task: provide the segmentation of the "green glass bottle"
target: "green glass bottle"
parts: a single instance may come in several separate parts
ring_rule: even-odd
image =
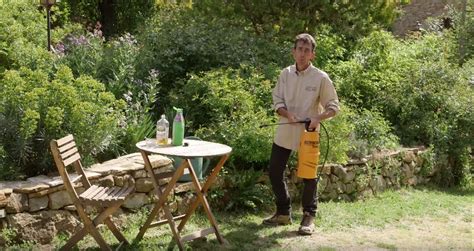
[[[180,146],[183,145],[184,136],[185,120],[184,122],[183,109],[174,107],[172,108],[176,111],[176,115],[173,122],[172,143],[172,144],[176,146]]]

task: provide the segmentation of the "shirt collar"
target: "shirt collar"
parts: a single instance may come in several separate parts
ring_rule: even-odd
[[[303,76],[307,74],[309,72],[310,72],[313,67],[312,63],[310,62],[309,66],[303,71],[298,71],[296,66],[296,62],[292,67],[292,72],[297,76]]]

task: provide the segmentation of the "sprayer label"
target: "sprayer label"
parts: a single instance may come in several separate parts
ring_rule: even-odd
[[[319,141],[315,141],[305,140],[304,143],[304,145],[308,145],[312,147],[318,147],[319,145]]]

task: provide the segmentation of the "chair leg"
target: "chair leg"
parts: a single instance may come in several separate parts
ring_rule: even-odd
[[[81,229],[72,236],[63,247],[60,248],[61,251],[64,251],[71,250],[74,245],[79,241],[83,239],[87,232],[84,226],[82,229]]]
[[[84,208],[80,205],[76,205],[77,212],[79,216],[82,220],[84,227],[74,234],[68,241],[60,250],[71,250],[74,245],[79,241],[82,240],[87,233],[91,234],[96,241],[99,245],[102,250],[112,250],[105,241],[102,237],[98,231],[97,227],[100,223],[104,222],[109,228],[119,241],[123,241],[128,243],[126,239],[120,232],[109,218],[111,214],[119,208],[121,204],[119,202],[118,204],[108,207],[92,220],[89,217],[85,212]]]
[[[90,230],[89,232],[99,245],[102,250],[112,251],[112,250],[105,241],[101,235],[96,227],[97,226],[91,226]]]
[[[104,222],[117,239],[118,240],[128,245],[129,243],[122,233],[118,230],[117,226],[112,222],[111,217],[109,217],[105,219]]]

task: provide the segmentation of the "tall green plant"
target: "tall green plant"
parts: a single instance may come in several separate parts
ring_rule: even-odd
[[[122,116],[121,111],[125,106],[124,102],[117,101],[111,93],[106,91],[104,85],[89,77],[74,78],[70,69],[62,65],[52,77],[39,70],[34,71],[24,68],[7,71],[0,81],[0,123],[2,130],[0,136],[0,142],[5,152],[5,160],[21,172],[29,176],[46,173],[54,170],[49,152],[49,141],[71,133],[75,135],[79,148],[85,159],[90,161],[95,155],[105,150],[115,142],[118,131],[118,123]]]

